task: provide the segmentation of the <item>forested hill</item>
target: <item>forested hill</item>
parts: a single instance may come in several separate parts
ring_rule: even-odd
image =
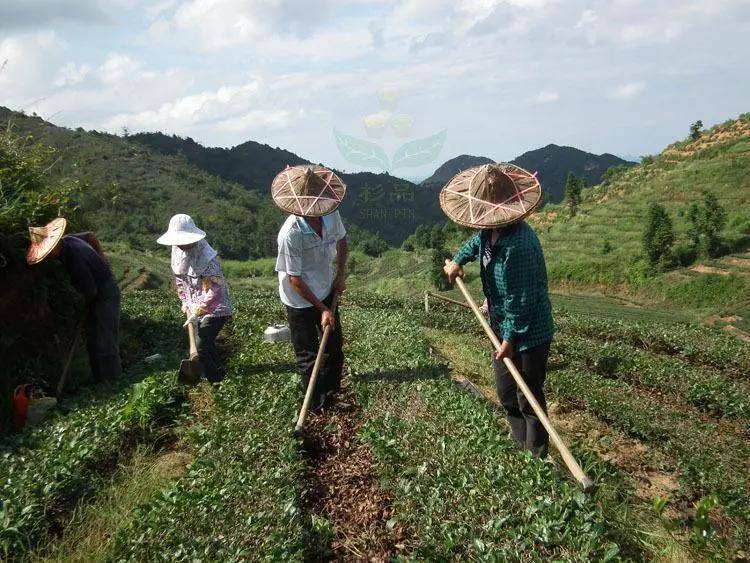
[[[140,133],[129,136],[131,139],[143,144],[157,152],[169,155],[183,155],[191,164],[220,177],[241,184],[247,188],[263,192],[267,191],[275,175],[287,165],[304,164],[308,161],[289,151],[253,141],[249,141],[231,148],[205,147],[189,137],[185,138],[174,135],[169,136],[161,133]]]
[[[546,201],[552,203],[557,203],[563,201],[565,194],[565,184],[568,173],[572,172],[577,176],[586,180],[589,185],[595,185],[601,182],[603,174],[610,168],[621,165],[630,166],[634,164],[608,153],[597,155],[572,147],[550,144],[545,147],[527,152],[516,158],[511,162],[533,172],[538,172],[540,181],[545,189]]]
[[[472,167],[495,162],[492,159],[480,156],[465,155],[461,155],[448,160],[436,169],[433,175],[423,181],[422,185],[435,185],[440,184],[441,186],[448,182],[452,177],[462,171]]]
[[[538,174],[545,191],[546,202],[557,203],[563,201],[567,173],[572,172],[577,176],[586,180],[589,186],[600,183],[603,175],[609,168],[621,165],[629,166],[633,164],[611,154],[596,155],[571,147],[552,144],[527,152],[509,162]],[[435,189],[448,181],[456,174],[471,167],[494,161],[489,158],[480,156],[462,155],[447,161],[437,169],[433,175],[424,181],[421,185]]]
[[[79,205],[89,223],[104,239],[125,241],[137,249],[154,248],[154,240],[165,227],[171,214],[179,211],[189,213],[211,233],[211,240],[225,257],[241,259],[272,255],[276,249],[276,232],[285,215],[272,204],[269,189],[272,178],[287,165],[308,162],[290,152],[251,141],[230,149],[206,148],[192,140],[157,133],[124,137],[78,128],[74,130],[54,125],[35,116],[29,116],[0,107],[0,127],[8,127],[20,135],[33,135],[33,140],[57,149],[56,160],[49,170],[53,179],[72,179],[80,184]],[[341,210],[355,245],[373,255],[387,248],[387,244],[399,245],[420,224],[434,222],[442,218],[433,194],[408,181],[386,174],[363,173],[340,174],[350,190]]]
[[[434,192],[403,179],[384,173],[377,174],[369,172],[347,173],[336,171],[347,185],[348,195],[342,207],[342,213],[349,223],[361,229],[377,234],[390,244],[397,246],[420,224],[437,222],[443,218],[436,201]],[[275,175],[287,165],[303,164],[309,161],[289,151],[250,141],[228,149],[205,147],[191,139],[157,133],[134,134],[130,138],[147,146],[152,150],[169,155],[180,155],[196,166],[224,179],[240,183],[247,189],[267,196],[270,185]]]
[[[26,143],[40,143],[53,147],[56,153],[48,171],[51,181],[66,179],[77,181],[79,189],[75,197],[86,225],[96,230],[102,240],[125,242],[138,249],[157,249],[155,240],[165,228],[172,213],[183,212],[191,214],[201,226],[210,233],[210,241],[224,257],[241,259],[268,255],[275,251],[275,237],[278,226],[284,217],[266,195],[248,191],[238,184],[224,180],[190,164],[184,156],[159,154],[130,139],[94,131],[74,130],[56,126],[35,116],[28,116],[0,107],[0,127],[27,138]]]

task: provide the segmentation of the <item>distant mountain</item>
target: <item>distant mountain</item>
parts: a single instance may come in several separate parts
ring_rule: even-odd
[[[512,163],[533,172],[538,172],[538,176],[546,193],[546,201],[552,203],[560,203],[565,197],[565,185],[568,173],[572,172],[578,176],[586,179],[589,185],[595,185],[600,183],[602,176],[609,168],[620,165],[631,166],[635,164],[624,160],[612,154],[606,153],[599,155],[592,154],[572,147],[551,144],[542,148],[527,152],[514,159]]]
[[[292,166],[309,162],[289,151],[253,141],[249,141],[231,148],[206,147],[196,142],[190,137],[185,138],[157,133],[142,133],[131,135],[130,139],[143,144],[157,152],[168,155],[182,155],[191,163],[206,171],[228,180],[239,183],[247,188],[259,191],[267,190],[276,174],[287,165]]]
[[[429,185],[439,184],[443,185],[449,181],[455,175],[462,171],[472,167],[495,162],[493,160],[486,157],[467,155],[461,155],[448,160],[443,164],[428,178],[423,181],[422,185]]]
[[[390,244],[399,246],[418,224],[434,222],[442,218],[433,193],[411,182],[385,173],[377,174],[369,172],[345,173],[337,171],[348,188],[348,194],[340,210],[345,220],[364,230],[377,234]],[[239,183],[249,190],[267,198],[271,182],[277,173],[287,165],[305,164],[309,161],[289,151],[250,141],[228,149],[205,147],[191,139],[157,133],[134,134],[129,138],[147,146],[152,150],[168,155],[180,155],[196,166],[221,178]]]
[[[525,153],[509,162],[533,172],[538,172],[539,178],[545,190],[547,202],[558,203],[564,199],[564,189],[568,173],[572,171],[578,176],[586,179],[590,185],[598,184],[604,172],[613,166],[634,164],[611,154],[596,155],[572,147],[551,145]],[[434,190],[438,185],[442,186],[456,174],[471,167],[493,162],[490,158],[480,156],[462,155],[449,160],[439,167],[432,176],[423,182],[423,186],[431,186]]]

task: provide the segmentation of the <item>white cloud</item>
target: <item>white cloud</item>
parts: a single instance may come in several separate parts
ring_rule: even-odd
[[[540,104],[555,102],[559,100],[559,94],[556,92],[542,91],[537,94],[535,101]]]
[[[12,36],[0,41],[0,63],[3,67],[0,77],[0,103],[14,108],[35,111],[35,102],[49,94],[49,77],[54,76],[62,63],[61,59],[67,44],[54,32],[46,31]]]
[[[128,78],[132,78],[142,67],[141,63],[124,54],[112,53],[107,58],[100,69],[102,79],[105,83],[114,84]]]
[[[92,67],[87,64],[78,65],[72,61],[65,64],[58,72],[53,84],[54,86],[59,87],[70,86],[78,84],[84,81],[92,72]]]
[[[133,113],[120,113],[108,119],[104,125],[110,130],[118,130],[125,126],[133,130],[160,130],[177,131],[183,128],[209,122],[221,122],[225,130],[229,121],[235,118],[243,118],[250,115],[249,108],[259,91],[260,83],[256,80],[238,86],[223,86],[213,91],[207,91],[181,97],[164,103],[159,108]]]
[[[642,82],[633,82],[629,83],[623,84],[611,89],[608,93],[608,97],[617,100],[624,100],[632,98],[640,94],[646,88],[646,84]]]
[[[260,131],[276,130],[285,128],[290,124],[291,116],[289,111],[281,109],[282,110],[253,110],[243,115],[235,116],[217,123],[218,128],[224,131],[243,133],[249,135],[256,134]],[[299,115],[304,117],[304,111]]]

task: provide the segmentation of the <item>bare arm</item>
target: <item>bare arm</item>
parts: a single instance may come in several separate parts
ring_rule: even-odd
[[[321,312],[321,325],[324,329],[328,325],[333,330],[335,323],[333,314],[329,308],[321,301],[320,301],[310,289],[306,282],[301,277],[289,275],[288,278],[290,283],[297,293],[299,293],[302,297],[313,305],[317,310]]]

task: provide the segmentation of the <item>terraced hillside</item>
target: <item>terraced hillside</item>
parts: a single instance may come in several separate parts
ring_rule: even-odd
[[[559,288],[572,287],[594,289],[611,293],[640,293],[646,297],[665,299],[676,304],[707,309],[728,307],[725,317],[736,307],[747,311],[750,284],[745,265],[750,245],[750,113],[703,133],[698,140],[675,143],[662,153],[585,192],[577,215],[572,218],[563,206],[550,206],[532,218],[544,246],[551,280]],[[677,240],[676,245],[684,244],[688,238],[688,206],[701,199],[703,190],[713,193],[728,214],[724,234],[727,255],[718,266],[704,260],[692,267],[653,277],[645,276],[642,258],[642,236],[648,206],[653,202],[663,204],[671,215]]]

